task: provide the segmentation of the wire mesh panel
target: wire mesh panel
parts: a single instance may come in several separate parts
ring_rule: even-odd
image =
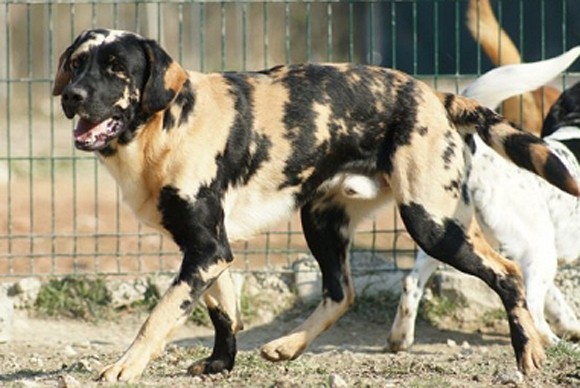
[[[0,96],[0,277],[93,273],[106,274],[138,274],[175,271],[181,261],[176,246],[168,239],[141,225],[124,205],[114,182],[92,154],[75,150],[71,137],[73,124],[64,118],[51,92],[58,56],[83,29],[98,27],[132,30],[156,40],[185,68],[200,71],[258,70],[283,63],[310,62],[346,62],[369,63],[398,68],[422,78],[438,88],[457,92],[464,83],[492,66],[464,27],[466,1],[444,0],[386,1],[113,1],[4,1],[0,3]],[[536,60],[558,54],[580,42],[580,32],[575,19],[580,12],[580,3],[573,0],[491,0],[498,18],[520,48],[525,60]],[[235,244],[238,268],[255,271],[284,269],[301,253],[308,252],[297,218],[247,242]],[[363,222],[351,249],[376,254],[398,266],[407,267],[411,264],[414,246],[391,207],[387,207],[374,219]]]

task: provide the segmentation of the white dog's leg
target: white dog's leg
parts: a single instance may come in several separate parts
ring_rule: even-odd
[[[396,316],[388,336],[388,349],[394,352],[404,350],[410,347],[414,341],[415,324],[419,303],[423,294],[424,288],[426,283],[440,263],[421,250],[419,250],[413,270],[407,275],[403,281],[403,288]]]
[[[546,298],[545,308],[545,312],[550,322],[559,335],[566,339],[574,341],[580,341],[580,322],[572,309],[566,301],[560,290],[553,284],[548,290]]]
[[[561,339],[552,331],[546,319],[544,314],[546,302],[546,298],[548,291],[553,284],[553,280],[557,270],[557,263],[555,250],[548,247],[543,247],[537,243],[535,247],[531,245],[530,251],[520,256],[518,261],[524,273],[524,280],[526,288],[526,296],[529,310],[539,333],[545,345],[550,346],[556,345]]]

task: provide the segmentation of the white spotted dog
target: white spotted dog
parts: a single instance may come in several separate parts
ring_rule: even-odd
[[[309,318],[290,333],[263,346],[260,353],[272,362],[298,358],[319,334],[330,327],[352,305],[354,294],[347,249],[358,221],[394,198],[410,235],[425,251],[464,272],[476,275],[492,287],[502,299],[509,318],[517,364],[526,374],[538,369],[544,358],[543,348],[526,305],[522,275],[518,267],[489,248],[485,240],[469,229],[474,211],[465,185],[470,167],[469,143],[476,132],[504,157],[532,171],[575,196],[580,195],[579,184],[542,140],[517,130],[501,116],[465,97],[435,92],[425,84],[399,71],[372,66],[341,64],[280,66],[259,72],[198,73],[185,71],[155,42],[130,32],[97,29],[83,32],[61,56],[52,94],[59,95],[65,116],[79,120],[73,134],[76,148],[93,151],[119,184],[124,199],[141,220],[171,236],[182,252],[182,264],[174,281],[141,328],[135,340],[117,362],[104,368],[99,377],[107,381],[129,381],[137,379],[151,360],[161,352],[172,331],[187,318],[200,297],[205,300],[215,331],[214,349],[208,358],[195,361],[187,372],[196,376],[233,369],[236,355],[236,333],[243,327],[228,270],[234,258],[229,242],[246,239],[300,211],[305,238],[322,271],[323,299]]]
[[[561,337],[576,341],[580,341],[580,322],[554,282],[559,260],[569,263],[580,258],[580,200],[559,190],[526,171],[508,163],[476,136],[471,170],[468,185],[476,212],[476,217],[487,239],[499,243],[504,253],[520,265],[523,271],[528,305],[537,328],[545,344],[552,345],[557,344]],[[542,134],[554,152],[559,155],[573,175],[580,181],[580,82],[564,92],[552,107],[544,122]],[[513,95],[539,87],[527,81],[537,82],[536,75],[542,74],[546,81],[567,67],[580,53],[577,48],[561,56],[562,62],[554,67],[556,57],[552,62],[510,66],[509,70],[498,68],[484,75],[467,89],[466,93],[479,98],[484,87],[483,103],[493,106],[500,102],[493,95],[494,87],[501,90],[501,98],[507,97],[509,87],[514,85]],[[391,351],[399,351],[409,348],[414,342],[415,323],[418,307],[426,283],[438,266],[437,261],[420,249],[414,268],[403,282],[403,290],[395,319],[388,337],[388,346]]]

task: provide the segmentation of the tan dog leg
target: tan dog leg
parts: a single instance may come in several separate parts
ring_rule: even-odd
[[[142,373],[148,363],[162,352],[169,336],[174,330],[186,321],[188,314],[182,307],[183,303],[191,300],[191,287],[184,282],[180,282],[171,286],[154,309],[142,326],[136,338],[120,359],[115,363],[106,367],[100,374],[100,380],[111,382],[122,381],[128,382],[136,380]]]
[[[322,273],[323,291],[323,299],[315,310],[306,321],[288,334],[263,346],[261,352],[263,357],[272,361],[278,361],[296,358],[306,349],[317,336],[329,328],[341,316],[345,313],[353,302],[355,297],[347,254],[351,231],[349,227],[352,221],[346,206],[335,203],[331,206],[327,205],[332,202],[332,198],[320,198],[319,200],[305,205],[301,210],[301,218],[305,237],[309,247],[320,267]]]

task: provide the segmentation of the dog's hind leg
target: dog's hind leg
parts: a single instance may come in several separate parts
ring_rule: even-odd
[[[233,369],[237,350],[235,336],[238,331],[242,330],[243,326],[235,291],[231,276],[229,270],[225,270],[214,282],[207,291],[204,296],[204,300],[207,307],[210,318],[214,326],[215,332],[214,345],[212,353],[208,358],[197,361],[188,368],[188,373],[192,375],[210,374]]]
[[[389,351],[396,352],[409,348],[414,343],[415,323],[419,305],[426,283],[437,268],[439,264],[436,260],[429,257],[424,251],[419,250],[413,270],[403,279],[403,288],[396,315],[387,339]]]
[[[352,282],[349,263],[347,257],[351,231],[351,220],[344,206],[334,203],[328,204],[323,201],[306,204],[301,210],[301,217],[303,229],[308,246],[319,264],[322,274],[323,292],[322,301],[308,319],[288,334],[263,346],[261,352],[263,357],[272,361],[277,361],[293,359],[299,356],[319,334],[328,329],[341,316],[345,313],[353,302],[355,295]]]
[[[476,276],[482,280],[498,294],[506,310],[510,329],[511,338],[519,369],[526,373],[532,372],[540,367],[545,357],[541,342],[530,314],[527,309],[522,275],[518,265],[502,257],[493,250],[473,224],[467,232],[464,220],[446,218],[440,222],[435,220],[423,206],[417,204],[400,206],[402,218],[409,232],[415,240],[427,253],[465,273]]]
[[[547,293],[545,304],[545,311],[548,319],[559,335],[564,339],[573,341],[580,342],[580,322],[572,309],[569,305],[559,289],[553,284],[552,284]]]

